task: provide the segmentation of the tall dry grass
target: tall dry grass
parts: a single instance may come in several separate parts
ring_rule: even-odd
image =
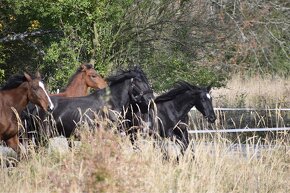
[[[267,108],[272,107],[270,108],[280,107],[284,108],[290,106],[290,79],[280,78],[282,77],[272,76],[262,77],[258,75],[251,77],[245,76],[247,75],[236,74],[229,80],[224,88],[214,89],[212,93],[214,100],[214,107],[248,107]]]
[[[56,151],[49,153],[46,148],[41,148],[37,151],[31,147],[27,158],[18,163],[17,167],[0,169],[0,192],[154,192],[158,193],[163,192],[279,192],[290,193],[290,150],[283,141],[277,141],[266,148],[257,150],[254,145],[249,143],[244,147],[230,148],[234,145],[217,136],[210,144],[203,139],[196,140],[194,144],[194,159],[191,151],[186,152],[184,157],[177,162],[174,156],[165,161],[159,148],[154,147],[152,140],[139,139],[137,143],[139,147],[134,150],[128,138],[121,137],[106,131],[99,131],[94,134],[88,133],[83,134],[80,147],[73,147],[66,152],[60,153]]]

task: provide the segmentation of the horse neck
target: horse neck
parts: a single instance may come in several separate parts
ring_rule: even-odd
[[[75,76],[75,77],[67,86],[64,92],[63,92],[56,94],[52,95],[55,96],[60,96],[71,97],[75,97],[86,96],[88,94],[88,90],[89,88],[85,81],[85,79],[83,77],[83,73],[80,73]]]
[[[196,103],[196,96],[192,96],[194,95],[187,93],[189,92],[184,92],[184,93],[176,95],[172,100],[168,101],[169,102],[171,103],[170,108],[171,108],[171,112],[173,113],[180,119],[186,115]]]
[[[28,90],[27,85],[28,83],[24,82],[26,83],[22,83],[19,87],[9,90],[3,91],[7,94],[5,95],[9,95],[11,99],[10,101],[7,101],[6,105],[11,106],[9,107],[14,107],[17,111],[19,113],[24,109],[29,102],[28,95]],[[13,94],[16,93],[18,94]]]
[[[128,97],[129,87],[131,85],[127,84],[129,82],[126,82],[127,80],[122,84],[114,84],[114,85],[109,87],[110,89],[110,100],[109,102],[111,106],[115,109],[118,109],[120,112],[123,108],[123,107],[127,108],[129,106],[130,100],[129,95]]]

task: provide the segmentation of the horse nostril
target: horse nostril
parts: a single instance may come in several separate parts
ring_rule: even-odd
[[[214,123],[216,119],[216,117],[214,116],[210,116],[209,120],[210,120],[211,123]]]

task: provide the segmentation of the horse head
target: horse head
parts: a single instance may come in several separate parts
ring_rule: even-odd
[[[143,112],[146,111],[151,100],[154,96],[153,97],[153,92],[152,90],[145,74],[139,67],[135,67],[134,69],[131,69],[127,71],[122,71],[117,74],[118,75],[108,77],[107,79],[110,84],[109,88],[110,87],[114,87],[115,88],[111,90],[115,93],[114,95],[118,98],[117,100],[127,101],[127,105],[132,105],[132,106],[136,111],[136,107],[140,109],[142,113]]]
[[[209,93],[211,89],[210,85],[209,87],[205,88],[200,88],[196,90],[193,90],[194,94],[196,95],[198,100],[196,100],[196,102],[195,106],[203,115],[208,121],[208,122],[213,123],[215,122],[216,118],[215,111],[214,113],[212,102],[212,98],[210,94]]]
[[[102,89],[108,86],[106,82],[97,72],[93,67],[93,65],[89,64],[82,64],[80,68],[83,73],[83,76],[88,87],[94,88],[97,89]]]
[[[143,113],[148,110],[148,105],[149,105],[152,99],[154,99],[153,90],[152,90],[147,78],[145,74],[139,67],[134,67],[136,68],[132,71],[135,76],[131,78],[130,83],[129,95],[133,103],[138,105],[142,113]]]
[[[53,110],[54,106],[46,90],[45,89],[43,82],[41,81],[41,77],[39,73],[37,71],[35,79],[34,77],[33,79],[29,74],[25,73],[24,74],[25,77],[28,83],[28,98],[32,103],[36,104],[46,111],[49,110]]]

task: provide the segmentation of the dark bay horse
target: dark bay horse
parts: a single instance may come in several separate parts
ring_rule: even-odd
[[[176,139],[181,146],[182,150],[186,150],[189,144],[188,130],[186,125],[188,120],[188,114],[191,108],[195,106],[197,110],[201,112],[208,122],[213,123],[216,119],[212,104],[212,98],[209,93],[211,87],[203,88],[189,84],[188,82],[183,81],[178,83],[176,87],[169,91],[155,98],[154,102],[155,104],[155,108],[151,108],[149,116],[150,118],[150,128],[152,133],[156,134],[162,138]]]
[[[120,113],[124,113],[124,110],[136,105],[142,111],[147,111],[150,100],[153,98],[153,93],[145,74],[140,68],[136,67],[130,70],[121,72],[116,75],[107,78],[109,85],[106,89],[97,90],[88,96],[80,97],[51,97],[55,107],[52,115],[54,119],[58,134],[69,138],[73,133],[78,123],[85,121],[90,122],[96,118],[96,116],[108,116],[111,121],[116,121],[116,114],[111,112],[110,110]],[[36,140],[39,141],[39,137],[35,136]],[[41,120],[45,118],[40,114]],[[110,112],[107,115],[106,112]]]
[[[44,85],[41,81],[41,78],[39,73],[36,74],[36,78],[32,78],[31,76],[26,73],[23,75],[16,75],[10,78],[5,85],[1,88],[0,93],[0,139],[5,141],[6,145],[10,147],[18,153],[20,153],[18,133],[19,132],[17,116],[16,113],[20,114],[29,102],[33,103],[41,107],[45,112],[49,109],[52,110],[54,106],[44,87]]]
[[[68,84],[64,90],[63,92],[55,94],[50,94],[50,96],[56,96],[73,97],[77,97],[84,96],[88,95],[88,92],[89,88],[100,89],[107,87],[107,83],[106,82],[96,71],[91,64],[82,64],[77,70],[75,74],[71,77]]]

